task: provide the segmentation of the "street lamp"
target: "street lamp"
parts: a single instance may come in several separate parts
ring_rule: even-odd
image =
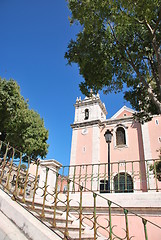
[[[108,143],[108,191],[110,194],[110,145],[112,138],[112,134],[110,130],[107,130],[104,135],[105,137],[106,143]]]

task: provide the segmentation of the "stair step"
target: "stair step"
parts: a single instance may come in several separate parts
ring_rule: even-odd
[[[39,202],[34,202],[34,207],[41,207],[42,209],[43,204]],[[26,201],[25,199],[25,204],[28,205],[32,205],[32,200],[27,199]],[[49,205],[45,204],[45,208],[48,209],[53,209],[53,205]]]
[[[56,216],[55,221],[58,223],[65,223],[66,221],[66,219],[62,218],[57,218]],[[45,216],[45,219],[51,222],[53,222],[53,217],[49,217]],[[68,218],[68,223],[72,224],[73,222],[73,220],[69,219]]]
[[[68,226],[68,230],[69,232],[72,231],[72,232],[75,231],[73,232],[77,231],[75,232],[79,231],[79,227],[75,226]],[[57,227],[52,227],[50,228],[55,229],[56,228],[57,229],[61,229],[59,230],[65,231],[66,227],[64,226],[55,226]],[[83,233],[84,229],[84,228],[81,229]]]
[[[26,200],[24,204],[21,200],[21,205],[22,205],[26,208],[34,215],[46,225],[50,228],[56,232],[60,235],[61,234],[64,238],[64,233],[66,229],[66,221],[64,212],[60,210],[56,210],[56,215],[55,222],[56,220],[56,225],[54,228],[53,225],[54,207],[50,205],[45,205],[44,212],[45,217],[41,217],[42,209],[42,203],[36,202],[34,204],[34,209],[32,206],[32,200]],[[79,240],[79,223],[77,220],[75,224],[75,220],[69,216],[68,219],[68,225],[69,239],[74,240]],[[81,229],[81,239],[84,240],[93,240],[93,232],[89,230],[86,231],[86,227],[82,226]]]
[[[86,235],[88,236],[83,236],[83,233],[81,236],[81,240],[93,240],[94,238],[95,237],[91,236]],[[80,240],[80,238],[78,237],[73,237],[75,238],[71,237],[69,238],[72,240]]]

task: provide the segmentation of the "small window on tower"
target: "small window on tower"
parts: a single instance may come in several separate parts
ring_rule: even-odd
[[[89,109],[85,109],[85,120],[89,119]]]
[[[159,125],[159,122],[157,118],[155,121],[156,125]]]

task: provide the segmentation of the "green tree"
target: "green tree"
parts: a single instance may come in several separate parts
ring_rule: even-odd
[[[12,79],[8,81],[0,78],[0,131],[1,133],[0,138],[2,141],[9,142],[11,146],[15,147],[15,148],[33,158],[39,157],[44,158],[48,151],[48,146],[47,142],[48,136],[48,130],[45,129],[43,119],[41,119],[39,114],[33,110],[30,110],[27,103],[24,99],[20,93],[20,88],[16,81],[12,80]]]
[[[69,64],[74,63],[79,64],[80,74],[84,77],[84,81],[80,85],[81,91],[87,96],[91,88],[96,92],[103,89],[106,94],[112,91],[116,93],[123,90],[126,85],[126,90],[124,93],[124,98],[131,103],[132,107],[139,111],[139,117],[145,117],[146,120],[153,114],[161,114],[161,24],[161,1],[157,0],[105,0],[68,0],[68,5],[71,12],[70,24],[79,23],[80,27],[80,31],[77,35],[76,40],[71,40],[68,46],[68,50],[65,54]]]

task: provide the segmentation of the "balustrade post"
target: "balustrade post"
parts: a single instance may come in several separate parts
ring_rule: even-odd
[[[68,224],[69,210],[69,201],[70,203],[69,198],[69,187],[70,181],[68,178],[67,183],[67,198],[66,203],[67,201],[66,214],[66,223],[64,235],[64,240],[68,240],[69,235],[68,228]]]
[[[24,191],[22,200],[25,204],[25,195],[27,186],[29,173],[30,163],[30,157],[28,157],[28,168],[27,168],[25,182],[24,187]]]
[[[126,239],[129,240],[130,239],[129,236],[129,231],[128,220],[127,213],[128,215],[128,210],[124,209],[125,218],[126,228]]]
[[[7,180],[6,188],[9,192],[10,189],[9,188],[9,182],[12,170],[13,161],[14,157],[15,150],[13,147],[12,158],[10,165],[9,171],[8,174],[9,172]]]
[[[80,170],[79,171],[79,187],[81,184],[81,174],[82,166],[79,166]],[[78,190],[79,192],[79,188],[78,186]]]
[[[54,206],[54,210],[53,223],[53,227],[56,227],[56,214],[57,204],[58,190],[58,185],[59,173],[56,173],[56,183],[55,188],[55,192],[54,196],[55,194],[54,204],[55,202]]]
[[[109,212],[109,240],[112,240],[112,226],[111,213],[111,201],[108,200]]]
[[[97,225],[96,211],[96,200],[97,194],[94,193],[93,195],[94,201],[94,207],[93,216],[94,222],[93,222],[94,236],[94,240],[98,239],[97,238],[97,230],[96,223]]]
[[[17,190],[18,192],[18,184],[20,172],[20,168],[22,159],[22,153],[20,153],[20,159],[17,171],[17,173],[15,185],[15,189],[13,193],[12,199],[15,200],[16,200],[18,194]]]
[[[44,190],[44,194],[42,195],[44,195],[43,199],[42,212],[40,216],[43,218],[44,218],[45,214],[44,215],[45,204],[46,198],[47,186],[47,182],[49,169],[50,168],[46,167],[46,174],[45,181]]]
[[[155,178],[156,188],[156,192],[158,192],[158,187],[157,174],[156,165],[156,161],[154,159],[154,172]]]
[[[142,220],[144,227],[145,240],[148,240],[147,230],[146,223],[147,225],[147,220],[143,218],[142,219]]]
[[[91,192],[93,188],[93,166],[92,164],[92,168],[91,179],[91,190],[90,188]]]
[[[79,209],[80,207],[79,212],[79,240],[81,240],[81,236],[82,226],[82,194],[83,188],[84,187],[80,186],[80,204]]]
[[[37,188],[37,184],[38,174],[39,163],[40,164],[39,160],[37,160],[37,161],[36,165],[37,163],[36,169],[36,173],[34,187],[33,196],[32,205],[33,210],[34,208],[35,196]]]
[[[85,189],[84,190],[86,191],[87,184],[87,180],[88,176],[87,171],[88,166],[86,164],[85,177]]]
[[[76,193],[75,192],[75,176],[76,170],[76,166],[74,166],[73,180],[72,188],[72,192]]]
[[[6,159],[8,151],[9,146],[9,142],[6,147],[6,149],[3,159],[1,173],[0,180],[0,184],[2,183],[3,173],[4,175],[4,170],[6,166]],[[2,147],[2,146],[1,145],[1,147]]]

